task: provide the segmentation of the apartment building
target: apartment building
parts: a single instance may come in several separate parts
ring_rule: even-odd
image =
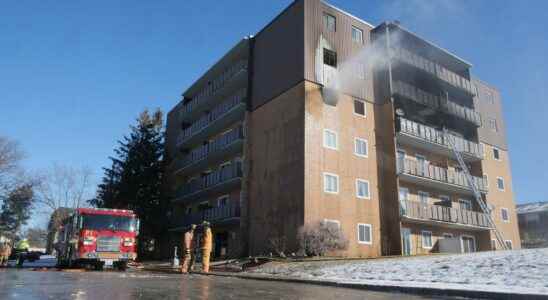
[[[548,247],[548,202],[537,202],[533,203],[529,203],[517,205],[517,211],[520,234],[522,246],[524,248],[543,248]]]
[[[348,249],[336,254],[349,256],[412,255],[421,253],[478,251],[499,248],[487,216],[478,205],[464,171],[452,149],[458,149],[470,173],[507,245],[520,248],[500,96],[495,88],[471,76],[471,64],[409,31],[397,23],[385,23],[375,26],[320,0],[296,0],[254,36],[244,38],[182,94],[184,98],[168,113],[167,136],[167,156],[170,162],[167,184],[174,196],[170,222],[174,239],[191,224],[206,220],[213,223],[215,257],[265,254],[270,251],[271,241],[284,237],[288,253],[296,251],[298,230],[304,225],[325,222],[341,228],[349,242]]]

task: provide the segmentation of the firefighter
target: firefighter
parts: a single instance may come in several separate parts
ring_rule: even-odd
[[[192,252],[194,247],[194,232],[196,228],[196,224],[192,224],[189,230],[184,233],[183,238],[183,249],[184,253],[183,262],[181,268],[181,272],[184,274],[188,273],[192,268],[193,261],[194,261]]]
[[[203,223],[203,235],[201,248],[202,252],[202,260],[203,272],[207,273],[209,270],[210,256],[212,249],[212,233],[209,222],[208,223],[207,221]]]
[[[8,265],[7,264],[9,257],[11,254],[11,246],[8,240],[4,240],[0,245],[0,267],[4,267]]]
[[[22,266],[25,259],[30,246],[29,245],[28,240],[25,238],[15,244],[15,246],[14,250],[17,255],[17,266],[21,267]]]

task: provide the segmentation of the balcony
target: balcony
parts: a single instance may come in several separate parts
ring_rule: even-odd
[[[235,128],[204,145],[198,146],[176,163],[175,168],[175,173],[184,172],[192,173],[205,168],[209,164],[217,163],[242,151],[242,148],[244,135],[242,125]]]
[[[400,158],[397,162],[397,170],[400,180],[433,188],[448,191],[473,195],[473,190],[469,185],[464,172],[444,168],[428,164],[429,163],[420,163],[415,160],[404,158]],[[484,193],[487,192],[487,183],[485,179],[480,177],[472,176],[474,182],[479,191]]]
[[[435,224],[452,228],[460,228],[464,227],[482,229],[490,229],[490,227],[487,214],[479,212],[468,210],[449,207],[438,205],[421,204],[418,201],[400,201],[400,213],[402,218],[406,221],[414,223]]]
[[[395,58],[402,62],[422,70],[447,84],[460,89],[471,95],[475,94],[473,86],[469,80],[445,68],[438,64],[413,53],[412,52],[402,48],[392,48],[391,54],[393,58]]]
[[[455,155],[451,148],[449,139],[451,140],[465,161],[478,161],[484,158],[484,149],[482,145],[451,134],[445,134],[441,131],[435,129],[431,127],[402,118],[399,118],[399,127],[400,129],[397,135],[398,143],[415,147],[429,152],[438,154],[456,159]]]
[[[472,123],[476,126],[481,126],[481,117],[479,113],[472,109],[458,104],[450,100],[446,97],[437,96],[422,90],[410,84],[400,81],[393,81],[393,93],[399,96],[410,100],[428,107],[434,110],[440,110],[446,113]]]
[[[245,98],[246,100],[246,91],[244,89],[222,102],[207,114],[198,119],[190,126],[182,131],[177,140],[177,146],[182,147],[195,145],[205,139],[209,136],[229,126],[239,120],[243,119],[246,107]]]
[[[214,225],[218,225],[231,223],[239,221],[240,217],[240,208],[239,204],[232,204],[206,209],[196,213],[184,215],[183,216],[172,221],[172,225],[173,229],[180,229],[188,227],[192,224],[199,224],[203,222],[203,221],[207,221]]]
[[[198,93],[189,101],[184,104],[179,113],[179,118],[180,120],[189,122],[194,120],[201,113],[215,102],[215,100],[229,96],[235,89],[243,87],[247,85],[247,74],[248,60],[241,60],[228,68],[219,76],[212,81],[202,90]]]
[[[206,196],[212,193],[228,190],[238,187],[241,183],[242,171],[242,162],[234,162],[229,165],[224,166],[219,169],[199,178],[193,180],[183,185],[176,193],[175,201],[181,201],[191,198],[198,198]]]

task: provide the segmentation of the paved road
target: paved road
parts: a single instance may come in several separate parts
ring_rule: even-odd
[[[369,299],[374,300],[397,299],[434,299],[429,298],[399,294],[363,291],[350,289],[287,283],[248,280],[223,277],[192,275],[186,276],[161,274],[142,272],[128,272],[124,273],[111,271],[97,272],[35,271],[24,269],[0,269],[0,299],[23,299],[27,300],[40,299],[158,299],[162,300],[173,299],[258,299],[262,300],[277,299]]]

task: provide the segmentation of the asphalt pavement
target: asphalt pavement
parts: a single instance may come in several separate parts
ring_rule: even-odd
[[[27,300],[40,299],[180,299],[258,299],[262,300],[277,299],[368,299],[375,300],[398,299],[452,299],[415,296],[396,293],[375,292],[344,288],[321,286],[293,283],[262,281],[225,277],[194,275],[166,274],[138,271],[119,272],[115,271],[87,271],[77,270],[59,271],[55,269],[41,270],[4,268],[0,270],[0,299],[23,299]]]

